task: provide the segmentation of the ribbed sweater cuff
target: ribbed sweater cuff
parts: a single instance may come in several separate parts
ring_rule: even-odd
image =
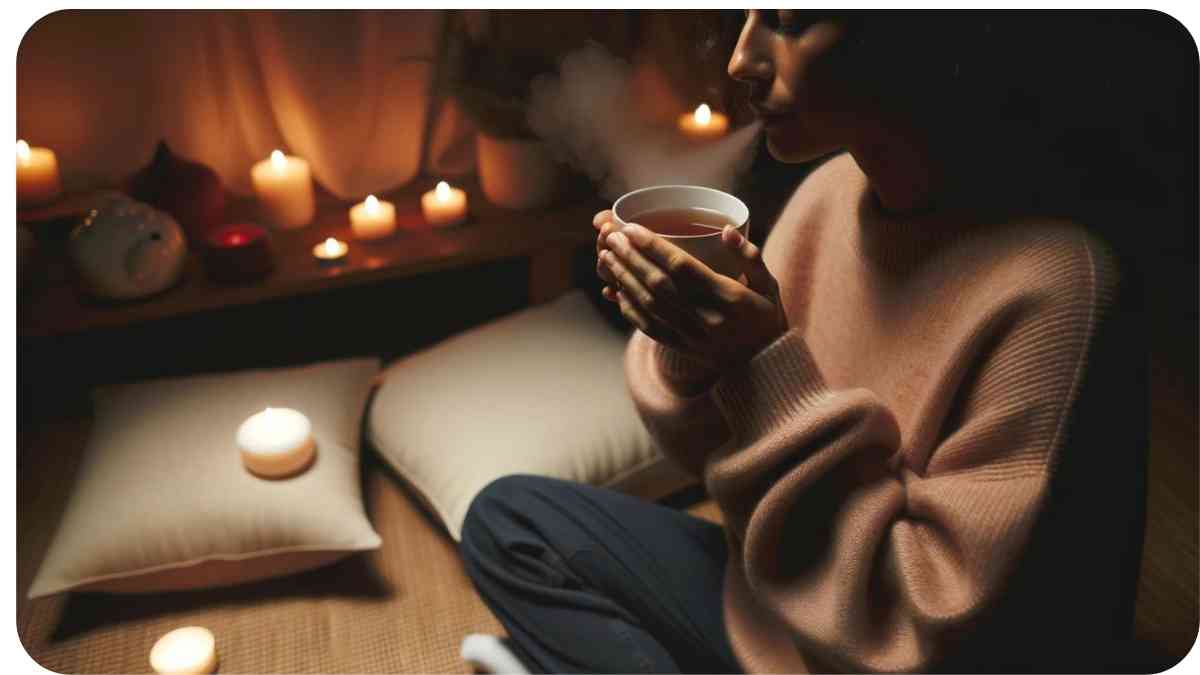
[[[710,366],[675,349],[654,340],[653,345],[654,359],[664,379],[673,386],[686,393],[691,393],[710,384],[717,376],[716,370]]]
[[[789,331],[765,348],[742,367],[725,374],[713,387],[713,396],[737,439],[745,441],[760,437],[773,428],[820,402],[829,391],[803,339],[794,332]]]

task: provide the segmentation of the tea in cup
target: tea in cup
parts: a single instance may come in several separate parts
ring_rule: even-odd
[[[663,185],[634,190],[617,199],[612,208],[613,221],[619,228],[631,223],[636,223],[657,234],[690,254],[718,273],[737,278],[741,268],[738,255],[721,242],[721,232],[726,225],[733,225],[745,238],[749,237],[749,209],[740,199],[722,191],[706,187],[683,185]]]

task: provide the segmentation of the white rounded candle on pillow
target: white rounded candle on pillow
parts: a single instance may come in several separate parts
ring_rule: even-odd
[[[298,473],[309,466],[315,456],[316,445],[312,435],[312,425],[304,413],[288,408],[268,408],[246,419],[238,429],[236,439],[244,465],[254,474],[268,478],[282,478]]]

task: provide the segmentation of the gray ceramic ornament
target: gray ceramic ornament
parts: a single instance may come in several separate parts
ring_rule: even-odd
[[[107,300],[127,300],[141,298],[163,291],[177,282],[183,271],[187,251],[185,238],[181,228],[171,216],[144,203],[133,200],[119,193],[112,193],[104,198],[72,232],[68,246],[68,255],[83,290],[94,297]]]

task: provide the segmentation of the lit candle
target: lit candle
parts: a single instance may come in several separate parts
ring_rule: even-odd
[[[346,243],[331,237],[314,246],[313,251],[313,255],[319,260],[327,263],[341,261],[347,255],[348,247]]]
[[[61,185],[57,160],[54,152],[48,148],[38,147],[30,147],[26,141],[18,139],[16,147],[17,200],[19,206],[34,206],[44,204],[53,200],[61,193]]]
[[[316,456],[316,444],[312,434],[312,425],[304,413],[288,408],[268,408],[246,419],[238,429],[236,439],[244,465],[252,473],[265,478],[282,478],[298,473],[307,468]]]
[[[369,195],[363,202],[352,207],[349,212],[352,230],[357,239],[366,240],[379,239],[392,235],[396,228],[395,206],[390,202],[377,199],[374,195]]]
[[[152,647],[149,658],[151,666],[155,673],[166,674],[207,674],[215,672],[218,662],[214,635],[208,629],[197,626],[190,626],[170,631],[159,639]]]
[[[315,214],[315,201],[310,169],[307,160],[285,155],[279,150],[274,150],[269,159],[256,162],[251,171],[253,185],[264,219],[284,229],[302,227],[311,222]]]
[[[266,277],[274,268],[273,257],[269,244],[269,236],[264,228],[248,223],[236,223],[221,226],[210,231],[206,239],[206,246],[204,252],[204,263],[209,276],[216,281],[229,282],[253,281]]]
[[[728,129],[729,121],[727,116],[718,112],[713,112],[708,105],[702,103],[691,113],[686,113],[679,118],[679,128],[685,136],[697,140],[709,140],[722,137]]]
[[[422,211],[425,219],[431,226],[445,226],[458,224],[466,220],[467,214],[467,200],[465,190],[450,187],[444,180],[437,184],[436,188],[423,194],[421,200]]]

